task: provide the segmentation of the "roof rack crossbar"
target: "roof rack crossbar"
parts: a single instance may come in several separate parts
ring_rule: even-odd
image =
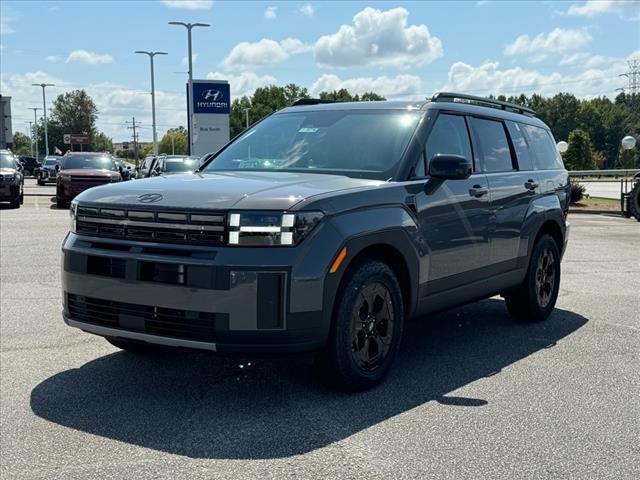
[[[431,101],[436,102],[455,102],[456,99],[465,100],[482,104],[497,106],[503,110],[509,110],[524,114],[535,115],[536,113],[533,109],[520,105],[503,101],[470,95],[450,92],[438,92],[432,96]]]
[[[335,101],[331,100],[316,98],[299,98],[292,103],[291,106],[300,106],[313,105],[329,103],[336,103]]]

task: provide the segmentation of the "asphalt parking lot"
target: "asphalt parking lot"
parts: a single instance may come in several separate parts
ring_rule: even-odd
[[[571,241],[565,258],[558,309],[545,324],[520,324],[510,321],[503,303],[498,297],[411,323],[406,329],[401,356],[387,383],[365,394],[349,395],[330,391],[318,383],[307,358],[239,360],[186,351],[141,357],[116,350],[104,340],[65,326],[61,318],[60,246],[68,227],[68,212],[54,209],[48,196],[28,197],[20,210],[0,209],[1,280],[0,311],[0,476],[7,479],[32,478],[187,478],[368,478],[462,479],[499,478],[640,478],[640,222],[611,216],[571,215]]]

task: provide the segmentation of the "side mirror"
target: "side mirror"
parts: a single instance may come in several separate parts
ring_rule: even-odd
[[[429,164],[429,176],[436,179],[443,180],[462,180],[466,179],[472,174],[473,168],[472,161],[463,156],[452,154],[437,154],[430,159]]]

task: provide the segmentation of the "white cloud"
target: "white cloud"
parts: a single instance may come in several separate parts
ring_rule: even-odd
[[[310,3],[306,3],[298,8],[298,11],[302,14],[308,17],[312,17],[313,16],[315,12],[315,8]]]
[[[431,34],[425,24],[407,26],[408,11],[401,7],[383,11],[368,7],[353,16],[353,25],[342,25],[336,33],[323,36],[315,43],[315,57],[321,65],[345,67],[360,65],[387,66],[405,67],[429,63],[443,55],[442,41]]]
[[[541,33],[530,39],[528,34],[521,35],[512,43],[507,45],[504,50],[505,56],[522,55],[528,55],[541,56],[547,54],[556,54],[578,49],[588,44],[592,39],[591,35],[585,30],[570,29],[568,30],[557,28],[547,34]]]
[[[624,71],[627,65],[622,58],[613,63],[609,63],[602,68],[588,67],[577,72],[569,74],[562,74],[558,72],[542,73],[536,70],[517,67],[501,69],[498,62],[486,62],[478,66],[474,66],[461,62],[457,62],[451,66],[448,76],[448,82],[439,89],[443,91],[455,91],[483,96],[491,94],[531,94],[535,93],[547,96],[562,92],[570,92],[579,97],[586,98],[598,96],[603,96],[615,97],[616,89],[621,86],[621,80],[611,72]],[[640,54],[640,50],[627,57]]]
[[[217,72],[208,72],[206,79],[228,80],[230,84],[232,97],[250,96],[257,88],[275,84],[276,80],[273,76],[267,75],[260,76],[255,73],[256,72],[246,71],[239,73],[225,73],[215,71]]]
[[[337,76],[332,74],[324,74],[316,80],[310,88],[310,94],[316,96],[321,92],[338,90],[344,88],[353,94],[359,94],[372,91],[389,99],[396,97],[414,96],[420,92],[422,85],[420,77],[413,75],[400,74],[394,77],[383,76],[377,77],[358,77],[345,79],[341,79]]]
[[[181,64],[184,66],[188,66],[188,56],[184,56],[181,61]],[[196,63],[197,60],[199,56],[199,53],[192,53],[192,63]]]
[[[264,18],[271,20],[273,20],[277,18],[277,7],[273,6],[268,6],[265,10],[264,14]]]
[[[591,68],[609,65],[620,60],[619,58],[596,55],[586,52],[580,52],[566,55],[565,54],[558,65],[585,68]]]
[[[214,2],[213,0],[162,0],[163,4],[168,7],[173,8],[192,10],[208,10],[213,6]]]
[[[288,38],[279,42],[266,38],[254,43],[246,42],[242,42],[233,47],[229,54],[222,62],[222,66],[229,69],[246,68],[253,68],[283,61],[287,59],[291,55],[310,51],[312,47],[295,38]]]
[[[599,15],[612,13],[617,14],[622,18],[628,20],[636,20],[640,19],[640,4],[635,0],[588,0],[581,4],[572,4],[566,12],[567,15],[574,16],[594,17]]]
[[[99,64],[108,64],[113,63],[114,59],[110,54],[102,54],[91,52],[81,49],[72,51],[68,56],[65,63],[77,62],[82,63],[94,65]]]
[[[0,35],[4,36],[10,34],[15,33],[15,31],[12,24],[15,19],[12,17],[6,14],[6,12],[2,12],[2,15],[0,15]]]
[[[50,55],[46,57],[46,60],[52,63],[56,63],[60,61],[62,59],[60,56],[56,55]]]

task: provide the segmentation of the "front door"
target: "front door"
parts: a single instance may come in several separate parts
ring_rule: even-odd
[[[489,203],[490,199],[488,182],[485,173],[475,171],[467,180],[446,180],[433,192],[429,194],[422,192],[416,196],[416,204],[422,235],[429,251],[428,284],[421,286],[423,294],[429,295],[478,281],[483,280],[483,271],[489,262]],[[461,155],[467,158],[474,158],[465,116],[446,113],[439,113],[425,145],[425,159],[428,167],[428,160],[437,154],[452,154]]]

